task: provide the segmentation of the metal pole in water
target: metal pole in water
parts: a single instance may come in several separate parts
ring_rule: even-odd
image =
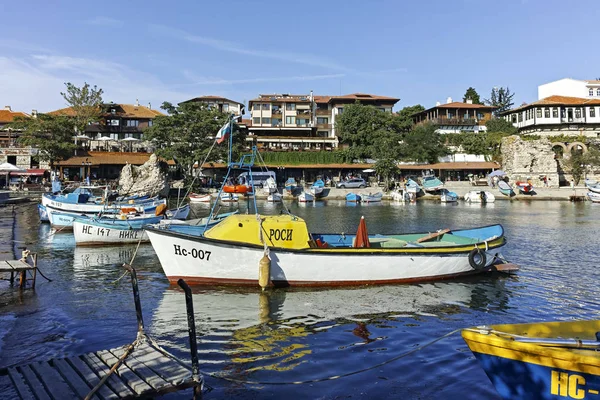
[[[197,341],[192,294],[191,289],[183,279],[179,279],[177,283],[184,290],[186,303],[186,307],[188,326],[188,332],[189,336],[192,365],[192,377],[195,382],[199,382],[200,384],[194,387],[194,398],[202,398],[202,392],[203,380],[199,372],[199,366],[197,346]]]

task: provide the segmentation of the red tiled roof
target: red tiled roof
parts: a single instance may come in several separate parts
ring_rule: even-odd
[[[587,80],[586,82],[590,84],[600,84],[600,80]]]
[[[29,117],[29,115],[25,113],[21,112],[17,112],[4,109],[0,110],[0,123],[9,123],[14,121],[15,117]]]
[[[390,101],[397,102],[401,99],[391,97],[375,95],[362,93],[355,93],[351,94],[337,96],[331,96],[331,101],[335,102],[335,100],[359,100],[359,101],[363,100],[368,101],[366,100],[377,101]]]
[[[528,104],[524,104],[521,106],[504,112],[503,114],[505,114],[535,106],[542,105],[564,105],[568,106],[585,105],[600,105],[600,99],[588,99],[584,98],[554,95],[542,99]]]
[[[438,170],[473,170],[492,169],[496,169],[500,167],[499,163],[491,162],[440,162],[442,163],[428,164],[399,164],[398,168],[402,170],[425,170],[429,169]]]
[[[452,103],[441,104],[432,108],[461,108],[480,109],[484,108],[488,109],[492,109],[494,108],[493,106],[478,104],[474,104],[459,102],[450,102]]]
[[[120,104],[106,104],[105,107],[109,109],[112,105],[115,109],[115,115],[127,118],[146,118],[151,119],[157,116],[163,116],[164,114],[157,110],[154,110],[142,105]],[[49,112],[50,115],[75,116],[77,112],[71,107],[65,108]],[[109,113],[102,113],[105,116],[111,115],[110,111]]]
[[[395,103],[401,100],[397,98],[361,93],[350,94],[337,96],[325,95],[315,95],[313,98],[315,103],[335,103],[336,100],[341,101],[379,101],[377,102],[386,101]],[[284,96],[280,94],[265,95],[261,94],[258,98],[250,100],[250,103],[257,102],[308,102],[310,97],[309,95],[290,95]],[[304,98],[304,101],[299,99]]]
[[[63,161],[57,162],[57,165],[62,166],[81,166],[83,162],[89,162],[92,166],[103,165],[123,165],[127,164],[137,165],[141,165],[148,161],[152,153],[119,152],[109,152],[91,151],[79,156],[75,156]],[[176,165],[172,159],[166,162],[170,165]]]

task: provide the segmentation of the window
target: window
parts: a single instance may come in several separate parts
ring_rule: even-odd
[[[581,118],[581,110],[580,108],[576,108],[575,111],[575,118]]]
[[[308,121],[310,120],[306,119],[302,119],[298,118],[297,121],[297,125],[301,126],[305,126],[308,125]]]
[[[262,118],[262,124],[271,124],[271,118]]]
[[[286,119],[286,124],[296,124],[296,117],[294,116],[287,116]]]
[[[259,103],[254,103],[253,106],[253,110],[257,111],[260,110],[261,106],[261,104]]]
[[[589,116],[591,117],[595,117],[595,107],[590,107],[589,112]]]
[[[550,109],[546,108],[544,110],[544,118],[550,118]]]
[[[454,113],[452,112],[448,112],[448,119],[450,119],[454,118]]]
[[[589,96],[593,96],[594,95],[594,91],[591,87],[589,90]]]
[[[342,114],[344,110],[344,109],[345,108],[341,107],[339,108],[338,109],[338,114]]]
[[[229,110],[229,105],[228,103],[224,103],[222,106],[222,111],[224,112],[228,112]]]
[[[566,111],[563,107],[563,109],[561,109],[561,118],[566,118]]]
[[[253,124],[255,125],[259,125],[260,123],[260,117],[254,117],[253,120]]]
[[[597,88],[596,91],[596,96],[600,96],[600,88]]]
[[[111,135],[110,133],[110,138],[113,140],[119,140],[119,135],[116,133],[112,133]]]
[[[516,123],[517,121],[517,116],[516,114],[512,114],[511,117],[511,121],[512,123]]]
[[[554,118],[558,118],[558,108],[552,108],[552,117]]]
[[[328,131],[317,131],[317,136],[320,137],[328,137]]]
[[[289,111],[294,111],[296,110],[296,106],[295,103],[286,103],[286,110]]]
[[[154,126],[153,125],[153,120],[149,120],[148,123],[148,127]]]
[[[272,126],[280,126],[282,121],[280,118],[273,118],[272,121]]]
[[[328,124],[328,118],[326,117],[317,117],[317,124],[321,125],[322,124]]]
[[[537,108],[536,111],[536,118],[542,118],[542,110],[541,108]]]
[[[135,137],[133,133],[126,133],[124,136],[124,138],[133,138]]]
[[[270,104],[266,103],[263,103],[262,106],[262,110],[270,110]]]
[[[139,125],[139,121],[137,120],[127,120],[126,122],[126,126],[129,127],[138,127]]]
[[[108,120],[108,125],[113,126],[119,126],[119,121],[118,119]]]
[[[521,122],[523,121],[523,113],[520,112],[518,116],[518,121]]]
[[[477,112],[477,118],[478,120],[482,120],[484,117],[484,116],[481,112]]]

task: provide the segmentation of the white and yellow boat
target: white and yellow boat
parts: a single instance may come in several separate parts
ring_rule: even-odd
[[[384,284],[444,279],[487,271],[507,266],[495,251],[506,243],[502,226],[496,225],[473,229],[392,235],[367,235],[366,226],[355,234],[309,234],[305,221],[297,216],[284,214],[274,216],[252,215],[232,215],[210,229],[185,225],[153,226],[147,227],[146,231],[169,281],[173,283],[183,277],[188,283],[205,284],[241,284],[256,285],[259,280],[259,262],[264,266],[266,254],[269,271],[260,273],[274,286],[314,286]]]
[[[462,331],[463,338],[478,360],[500,395],[505,399],[600,399],[600,320],[587,321],[549,322],[522,324],[499,325],[471,328]]]

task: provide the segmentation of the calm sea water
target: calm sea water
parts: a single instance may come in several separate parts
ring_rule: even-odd
[[[597,280],[600,205],[562,202],[503,201],[483,206],[466,204],[450,205],[428,202],[411,205],[385,203],[362,206],[346,206],[344,202],[330,201],[307,205],[289,204],[292,212],[306,219],[311,230],[321,232],[354,232],[363,214],[371,233],[425,231],[503,223],[508,241],[502,253],[523,268],[516,276],[488,276],[437,283],[316,290],[277,290],[262,295],[258,289],[194,288],[195,311],[202,371],[256,384],[243,384],[206,376],[206,383],[213,389],[205,398],[310,398],[497,399],[498,395],[458,333],[397,360],[391,360],[456,329],[485,324],[597,318],[600,307],[600,290]],[[40,225],[34,205],[0,208],[0,257],[10,260],[23,244],[38,252],[41,271],[54,281],[48,282],[38,276],[37,289],[21,292],[0,280],[0,367],[120,346],[135,339],[136,323],[129,277],[117,281],[124,271],[119,265],[131,259],[136,247],[76,248],[71,233],[52,234],[48,225]],[[170,286],[150,245],[141,245],[134,262],[139,274],[142,304],[147,332],[175,354],[189,361],[184,295],[177,287]],[[5,378],[0,378],[0,399],[16,396]],[[349,374],[340,379],[296,385],[275,383],[315,380]],[[261,203],[263,213],[280,213],[281,206]],[[195,207],[196,216],[208,215],[208,208]],[[187,391],[166,398],[190,397]]]

